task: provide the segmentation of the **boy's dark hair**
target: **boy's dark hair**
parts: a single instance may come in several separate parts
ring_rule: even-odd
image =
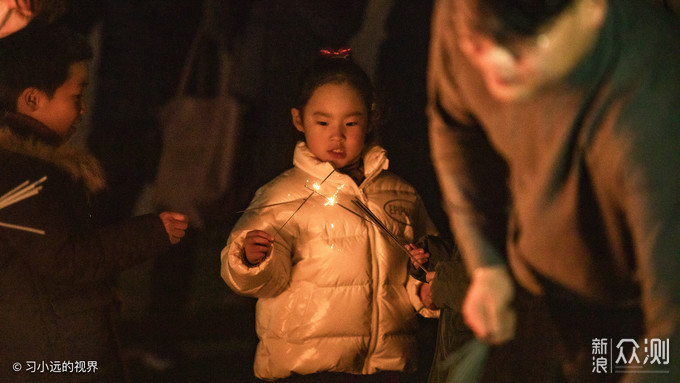
[[[547,25],[572,4],[575,0],[477,0],[477,12],[484,24],[483,28],[499,43],[503,43],[514,37],[524,37],[536,35],[541,27]]]
[[[352,60],[348,53],[342,55],[342,57],[327,53],[322,53],[310,67],[302,73],[299,79],[294,107],[302,112],[307,103],[316,89],[325,84],[348,84],[358,92],[367,110],[369,123],[376,129],[375,122],[378,113],[376,109],[374,91],[371,79],[361,67]],[[368,135],[367,142],[374,138],[372,135]],[[321,52],[328,52],[328,49]]]
[[[92,56],[92,51],[87,41],[84,37],[61,25],[32,24],[22,30],[0,40],[0,111],[15,111],[18,98],[25,89],[32,87],[41,90],[51,98],[57,89],[67,80],[70,66],[75,63],[90,60]]]

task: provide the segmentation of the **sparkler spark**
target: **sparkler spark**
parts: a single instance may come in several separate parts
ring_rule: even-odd
[[[280,232],[292,218],[302,207],[310,198],[314,195],[315,191],[312,191],[302,202],[298,207],[281,226],[276,231],[274,235],[275,238]],[[335,171],[335,169],[334,169],[318,184],[315,183],[316,187],[320,188],[320,185],[324,183]]]
[[[327,202],[323,205],[326,206],[333,206],[337,201],[337,195],[342,189],[345,185],[343,184],[339,186],[336,191],[331,197],[327,197]]]

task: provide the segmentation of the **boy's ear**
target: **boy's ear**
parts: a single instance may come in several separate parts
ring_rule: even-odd
[[[304,127],[302,123],[302,117],[300,111],[296,108],[292,108],[291,110],[291,114],[293,123],[297,130],[304,133]]]
[[[17,101],[17,112],[24,114],[30,115],[34,112],[39,109],[42,104],[43,100],[46,96],[44,92],[36,88],[30,87],[24,90],[20,95]]]

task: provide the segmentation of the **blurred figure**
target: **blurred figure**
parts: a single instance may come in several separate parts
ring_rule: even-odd
[[[429,82],[432,153],[454,232],[472,281],[463,306],[464,319],[478,338],[500,347],[493,350],[483,380],[495,382],[679,381],[680,372],[680,287],[676,277],[680,272],[680,154],[680,20],[647,0],[576,0],[507,2],[502,0],[442,0],[437,3],[432,30]],[[640,361],[628,374],[605,373],[596,361],[607,363],[605,352],[617,358],[624,350],[614,349],[621,340],[637,342],[639,349],[625,349],[627,355],[637,351]],[[643,348],[655,339],[671,343],[661,356],[668,364],[643,364]],[[599,339],[612,340],[602,351],[593,346]]]

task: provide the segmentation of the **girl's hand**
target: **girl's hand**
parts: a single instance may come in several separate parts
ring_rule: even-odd
[[[435,271],[428,271],[426,274],[426,282],[429,283],[433,281],[435,277]]]
[[[275,238],[262,230],[254,230],[248,232],[246,235],[244,245],[246,260],[250,265],[256,265],[262,262],[267,256],[271,248]]]
[[[429,283],[423,283],[420,287],[419,292],[419,296],[422,302],[425,307],[432,310],[436,310],[437,306],[433,303],[431,291],[431,287]]]
[[[411,255],[411,261],[413,266],[417,269],[426,264],[429,260],[430,254],[423,249],[416,246],[412,244],[406,244],[405,247]]]

